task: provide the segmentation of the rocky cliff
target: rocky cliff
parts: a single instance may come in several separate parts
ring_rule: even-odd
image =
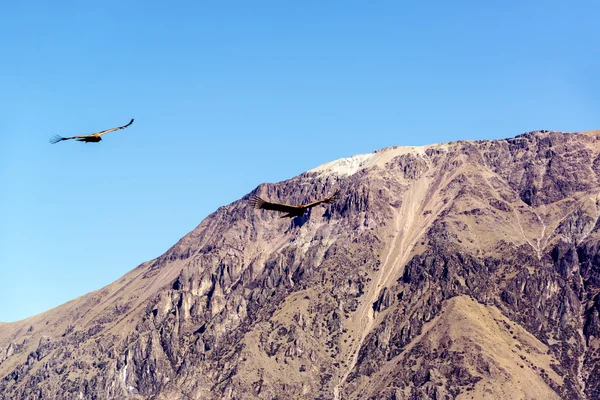
[[[600,132],[572,133],[536,131],[505,140],[456,142],[419,147],[396,147],[332,162],[287,181],[261,185],[243,199],[218,209],[162,256],[137,267],[111,285],[29,319],[0,326],[0,396],[5,399],[579,399],[600,399]],[[275,213],[250,209],[247,201],[252,193],[273,201],[300,203],[328,195],[338,188],[342,193],[337,203],[315,208],[303,218],[282,219]]]

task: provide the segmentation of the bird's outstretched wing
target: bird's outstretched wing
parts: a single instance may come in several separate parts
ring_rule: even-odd
[[[306,208],[310,208],[323,203],[330,203],[337,199],[337,198],[339,194],[339,190],[337,190],[332,196],[313,202],[299,206],[299,207]]]
[[[257,196],[252,196],[250,200],[250,204],[253,208],[258,209],[272,210],[276,211],[285,212],[292,212],[296,211],[301,207],[286,204],[274,203],[268,202]]]
[[[128,124],[118,127],[105,130],[93,134],[91,135],[95,135],[100,136],[105,134],[111,132],[127,128],[129,126],[134,122],[134,121],[133,117]]]

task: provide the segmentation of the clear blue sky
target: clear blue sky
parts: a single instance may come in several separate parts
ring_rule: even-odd
[[[156,258],[218,207],[240,198],[259,184],[287,179],[328,161],[393,145],[417,145],[454,140],[510,137],[533,129],[588,130],[600,128],[600,38],[598,1],[501,1],[493,2],[471,1],[234,1],[212,2],[123,1],[4,2],[0,15],[0,321],[13,321],[38,313],[110,283],[145,260]],[[136,119],[129,129],[108,134],[99,144],[65,142],[49,145],[50,134],[69,136],[88,133],[127,123],[131,117]]]

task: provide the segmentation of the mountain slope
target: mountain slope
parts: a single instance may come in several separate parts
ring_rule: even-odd
[[[239,201],[218,209],[162,256],[139,266],[111,285],[29,319],[0,326],[0,392],[4,398],[263,399],[347,399],[532,398],[591,399],[600,397],[600,295],[600,201],[599,197],[600,143],[597,132],[573,133],[537,131],[504,140],[448,143],[421,147],[394,147],[329,163],[287,181],[262,185]],[[316,208],[306,217],[282,220],[277,214],[250,209],[247,202],[251,193],[276,202],[299,203],[331,194],[336,189],[342,190],[338,203]]]

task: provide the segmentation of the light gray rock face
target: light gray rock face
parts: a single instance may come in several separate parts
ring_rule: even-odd
[[[595,135],[539,131],[504,140],[449,143],[415,148],[389,148],[358,158],[331,163],[284,182],[262,185],[240,200],[218,209],[163,255],[136,268],[112,285],[27,320],[0,326],[0,396],[5,399],[427,399],[479,398],[483,392],[505,398],[600,399],[600,184],[600,141]],[[302,203],[331,194],[339,188],[341,195],[336,204],[314,207],[305,217],[281,220],[277,214],[248,207],[250,194],[285,203]]]

